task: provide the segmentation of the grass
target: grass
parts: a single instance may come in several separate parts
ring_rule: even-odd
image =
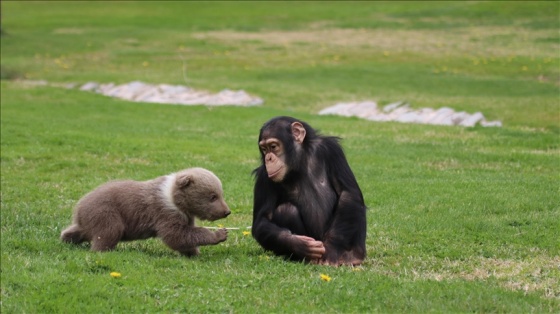
[[[433,312],[558,312],[560,308],[560,234],[559,159],[560,107],[559,6],[557,2],[447,2],[443,3],[267,2],[120,2],[2,2],[1,161],[1,309],[3,313],[42,312]],[[91,253],[88,246],[68,246],[58,240],[59,233],[70,221],[72,207],[81,196],[103,182],[118,178],[148,179],[192,166],[206,167],[221,177],[232,216],[203,226],[249,227],[252,217],[252,171],[259,163],[256,137],[262,123],[275,115],[297,115],[326,134],[341,136],[347,156],[363,191],[368,207],[367,261],[359,268],[333,268],[289,262],[263,251],[252,238],[236,230],[220,245],[202,248],[199,258],[182,258],[155,239],[120,244],[115,252]],[[247,108],[227,107],[214,108],[132,103],[72,89],[30,85],[20,78],[60,83],[145,81],[151,83],[183,84],[207,90],[242,89],[266,99],[264,106]],[[502,120],[504,128],[467,128],[370,122],[358,119],[316,115],[317,111],[336,102],[372,99],[382,104],[405,99],[417,108],[449,106],[457,110],[482,111],[489,120]],[[110,272],[121,272],[122,278],[111,278]],[[321,274],[330,276],[330,281],[321,280]]]

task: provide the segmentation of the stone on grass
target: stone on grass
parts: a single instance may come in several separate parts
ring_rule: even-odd
[[[138,102],[186,105],[200,105],[217,106],[228,105],[249,106],[260,105],[264,102],[261,98],[250,95],[242,90],[234,91],[225,89],[216,94],[212,94],[208,92],[195,90],[185,86],[164,84],[154,85],[145,83],[138,81],[134,81],[129,83],[118,85],[112,83],[106,84],[99,84],[95,82],[89,82],[81,86],[80,90],[98,93],[108,96]]]
[[[351,117],[357,117],[373,121],[394,121],[404,123],[414,123],[427,124],[472,127],[478,124],[485,127],[501,127],[501,121],[486,121],[482,113],[478,112],[471,114],[464,111],[456,112],[451,108],[447,107],[443,107],[436,110],[432,108],[423,108],[415,110],[411,109],[409,104],[404,101],[395,102],[385,106],[380,110],[374,101],[365,101],[361,102],[339,103],[324,109],[319,112],[320,115],[337,115]]]
[[[99,84],[94,82],[88,82],[80,87],[80,90],[85,91],[94,91],[98,88]]]

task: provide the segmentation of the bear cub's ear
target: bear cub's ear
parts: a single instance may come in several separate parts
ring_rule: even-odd
[[[181,174],[183,175],[179,175],[176,180],[177,186],[180,188],[185,188],[191,184],[192,182],[192,176],[191,176],[187,174]]]

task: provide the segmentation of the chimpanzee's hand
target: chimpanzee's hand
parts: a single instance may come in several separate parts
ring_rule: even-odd
[[[301,257],[311,261],[316,260],[321,258],[325,252],[325,248],[322,241],[318,241],[313,238],[307,236],[299,235],[291,235],[294,243],[294,252]]]

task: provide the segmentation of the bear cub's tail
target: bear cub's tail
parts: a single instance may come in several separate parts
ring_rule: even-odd
[[[84,242],[85,240],[82,230],[77,224],[74,224],[62,231],[61,236],[61,240],[64,242],[78,244]]]

